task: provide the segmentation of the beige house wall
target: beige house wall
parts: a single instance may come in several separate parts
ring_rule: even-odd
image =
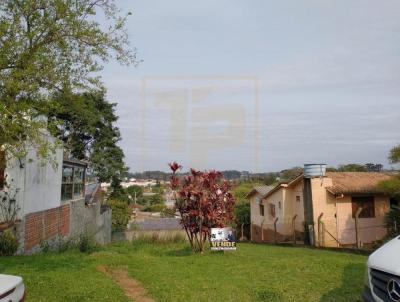
[[[331,178],[325,177],[323,178],[314,178],[311,180],[312,190],[313,206],[313,210],[315,230],[315,237],[317,245],[329,247],[337,247],[338,245],[337,219],[336,218],[337,213],[336,202],[336,198],[330,193],[325,189],[333,185]],[[318,225],[318,218],[321,217],[321,223],[322,224]]]
[[[262,240],[263,234],[262,236],[261,226],[265,220],[265,218],[267,214],[267,209],[265,203],[263,203],[264,205],[264,216],[260,215],[260,211],[259,206],[262,198],[261,194],[257,193],[256,192],[253,196],[249,198],[251,214],[251,239],[252,241],[261,242]]]
[[[295,221],[295,225],[296,231],[303,232],[304,230],[304,212],[303,189],[303,181],[299,181],[296,185],[287,189],[285,204],[285,219],[286,223],[292,225],[292,220],[295,215],[297,215]],[[297,201],[296,195],[300,197],[300,201]]]
[[[273,234],[274,230],[274,222],[277,217],[278,219],[277,228],[277,232],[281,235],[286,235],[291,234],[291,225],[286,225],[284,222],[285,214],[284,216],[286,203],[285,204],[286,188],[281,188],[281,189],[271,194],[268,198],[261,200],[260,194],[253,195],[250,199],[251,216],[252,230],[252,240],[257,241],[272,241],[274,238]],[[259,207],[260,201],[264,206],[264,216],[261,217]],[[270,207],[271,204],[275,205],[275,217],[271,216]],[[282,236],[280,236],[278,240],[282,240]]]
[[[260,225],[263,220],[264,220],[264,216],[261,216],[260,214],[259,207],[259,203],[261,199],[261,198],[260,194],[255,194],[249,199],[251,211],[251,223],[253,224]]]
[[[266,209],[265,216],[265,220],[263,224],[263,229],[274,230],[274,222],[276,218],[278,218],[277,225],[277,232],[283,235],[290,234],[289,226],[285,224],[286,215],[285,215],[287,203],[287,190],[284,186],[282,188],[273,193],[269,196],[263,200]],[[275,204],[275,217],[272,216],[270,212],[270,206]]]
[[[384,226],[384,217],[390,208],[390,198],[378,195],[374,197],[375,201],[375,218],[359,218],[359,240],[362,244],[371,243],[384,237],[386,233],[386,229]],[[338,233],[339,240],[341,244],[345,245],[356,244],[355,225],[355,220],[352,216],[352,200],[351,196],[345,196],[342,198],[337,199]]]

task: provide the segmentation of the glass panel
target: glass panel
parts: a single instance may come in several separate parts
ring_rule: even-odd
[[[73,166],[75,167],[67,166],[63,166],[62,177],[62,187],[61,198],[63,201],[84,197],[84,182],[85,168],[81,167]]]
[[[74,183],[82,183],[84,179],[84,169],[80,167],[75,167],[74,170]]]
[[[73,187],[72,184],[62,184],[61,189],[61,199],[62,201],[67,200],[71,200],[72,198],[73,193],[72,191]]]
[[[83,184],[74,184],[74,198],[78,197],[82,197],[83,195]]]
[[[65,183],[71,183],[73,179],[72,180],[73,174],[73,167],[63,166],[62,177],[62,182]]]

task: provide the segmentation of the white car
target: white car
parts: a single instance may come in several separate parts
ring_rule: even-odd
[[[21,277],[16,276],[4,275],[0,274],[0,302],[23,302],[25,299],[25,286]]]
[[[400,302],[400,236],[394,239],[393,239],[384,245],[369,256],[367,267],[368,278],[366,278],[365,287],[363,294],[363,300],[367,302]]]

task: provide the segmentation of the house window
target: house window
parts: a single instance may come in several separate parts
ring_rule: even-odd
[[[5,157],[5,153],[4,151],[0,151],[0,190],[4,188],[5,180],[5,170],[6,164]]]
[[[64,165],[62,171],[61,201],[63,201],[81,198],[84,197],[84,186],[85,168],[81,167]]]
[[[296,202],[300,202],[301,200],[299,195],[297,195],[296,198]]]
[[[400,204],[399,200],[395,198],[390,198],[390,207],[397,206],[399,206]]]
[[[374,218],[375,216],[374,196],[365,196],[363,197],[352,197],[352,216],[354,219],[359,208],[363,209],[360,213],[359,218]]]
[[[74,167],[74,198],[78,198],[84,196],[83,194],[84,192],[84,168],[80,167]]]
[[[259,204],[259,208],[260,216],[264,216],[264,205],[263,204]]]
[[[281,202],[279,200],[278,205],[279,209],[283,208],[281,206]]]
[[[275,217],[276,215],[275,206],[274,204],[270,204],[269,209],[270,215],[271,217]]]

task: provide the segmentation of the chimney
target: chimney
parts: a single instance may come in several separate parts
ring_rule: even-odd
[[[318,177],[323,178],[326,174],[326,164],[304,164],[304,178],[303,185],[304,183],[303,192],[304,209],[305,231],[305,244],[313,246],[315,245],[315,240],[314,217],[313,208],[312,187],[311,183],[312,179]]]

